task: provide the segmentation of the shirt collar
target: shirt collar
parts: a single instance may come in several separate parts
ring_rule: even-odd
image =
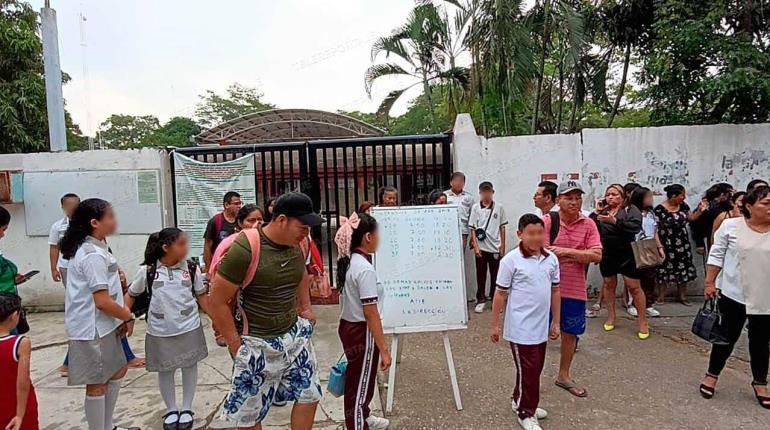
[[[524,247],[520,245],[519,248],[518,246],[519,251],[524,258],[530,258],[535,256],[527,251]],[[541,248],[541,257],[544,259],[549,257],[551,255],[543,248]]]
[[[164,264],[159,260],[157,262],[155,267],[159,267],[163,266],[168,267],[172,269],[178,269],[184,271],[188,270],[188,268],[187,261],[183,259],[174,265],[171,266],[167,266]]]
[[[109,247],[106,241],[96,239],[90,235],[86,237],[86,242],[87,242],[96,246],[102,249],[107,252],[109,252]]]
[[[471,195],[467,191],[463,189],[460,193],[455,193],[451,188],[445,192],[448,193],[446,194],[453,196],[462,196]]]

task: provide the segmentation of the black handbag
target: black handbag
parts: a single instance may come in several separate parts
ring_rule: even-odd
[[[26,311],[22,308],[19,312],[19,319],[18,323],[16,327],[18,334],[25,334],[29,332],[30,328],[27,318]]]
[[[698,312],[692,324],[692,333],[714,345],[729,345],[728,337],[727,326],[721,313],[718,307],[718,301],[713,298],[705,301],[702,308]]]
[[[488,227],[492,217],[494,209],[494,203],[493,201],[490,207],[490,213],[487,220],[484,228],[476,228],[475,231],[476,237],[478,241],[483,241],[487,238],[487,234],[486,231]]]

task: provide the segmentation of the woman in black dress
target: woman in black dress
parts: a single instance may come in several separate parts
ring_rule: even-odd
[[[659,295],[659,299],[662,303],[665,296],[665,285],[672,284],[677,285],[678,299],[682,304],[690,305],[686,295],[688,283],[696,279],[697,275],[693,260],[691,244],[687,231],[688,223],[698,219],[703,212],[703,203],[693,213],[685,202],[687,192],[682,185],[674,184],[664,188],[668,199],[655,208],[654,212],[659,221],[659,228],[658,233],[666,254],[665,262],[658,267],[657,278],[659,283],[664,286],[663,294]]]

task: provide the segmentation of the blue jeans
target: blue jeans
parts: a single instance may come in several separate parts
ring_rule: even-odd
[[[126,338],[125,336],[121,338],[121,341],[124,353],[128,362],[132,361],[136,357],[131,349],[130,345],[129,345],[127,337]],[[63,365],[66,367],[68,366],[68,354],[67,354],[64,361]]]

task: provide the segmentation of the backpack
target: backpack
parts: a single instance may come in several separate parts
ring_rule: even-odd
[[[549,234],[550,241],[548,245],[553,246],[555,241],[558,236],[560,229],[560,217],[558,211],[550,211],[549,215],[551,222]]]
[[[132,305],[131,312],[137,317],[144,315],[146,320],[149,314],[149,309],[152,296],[152,285],[155,279],[157,272],[156,264],[146,266],[146,288],[144,292],[138,296],[134,298],[134,304]],[[194,297],[196,296],[195,291],[195,278],[198,268],[197,262],[191,259],[187,259],[187,266],[190,277],[192,283],[192,287],[191,291]]]
[[[224,221],[224,216],[222,212],[218,212],[220,213],[215,214],[214,219],[215,234],[218,235],[222,229],[222,228]]]
[[[241,304],[241,291],[248,286],[255,275],[259,265],[261,250],[261,241],[258,227],[244,230],[237,234],[233,234],[224,239],[217,248],[212,258],[211,266],[207,272],[210,280],[213,280],[214,276],[217,272],[222,260],[231,246],[240,235],[244,234],[248,240],[251,251],[251,260],[247,268],[246,273],[235,298],[236,310],[235,318],[242,323],[242,335],[248,336],[248,322],[244,311]],[[310,243],[312,242],[309,237],[307,242],[302,241],[299,245],[306,259],[310,251]]]

